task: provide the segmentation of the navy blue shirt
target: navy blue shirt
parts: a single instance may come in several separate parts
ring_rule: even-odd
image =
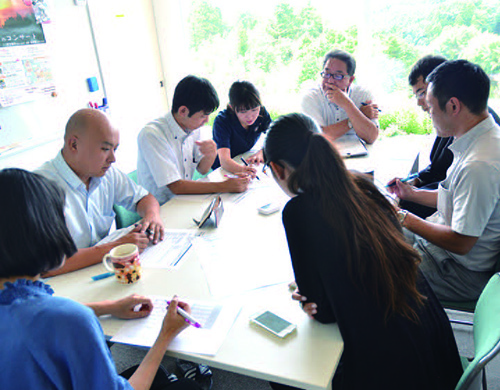
[[[231,158],[246,152],[253,148],[262,133],[267,130],[272,120],[265,107],[261,107],[259,115],[256,121],[247,130],[242,126],[235,113],[231,109],[226,109],[220,112],[214,120],[213,129],[213,139],[217,145],[217,149],[224,148],[229,148],[230,152]],[[218,168],[220,164],[219,158],[217,157],[212,167],[214,169]]]

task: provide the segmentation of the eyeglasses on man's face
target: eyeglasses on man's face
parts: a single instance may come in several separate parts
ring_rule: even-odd
[[[414,95],[417,100],[423,99],[427,96],[426,95],[427,90],[425,89],[415,93]]]
[[[349,75],[345,75],[341,73],[333,73],[333,74],[323,71],[320,74],[322,78],[324,78],[328,79],[332,78],[335,80],[340,81],[344,79],[345,78],[350,77]]]

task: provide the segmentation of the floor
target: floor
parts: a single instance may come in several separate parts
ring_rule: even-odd
[[[396,176],[403,177],[407,175],[418,153],[420,152],[420,169],[428,165],[428,155],[435,136],[401,136],[392,138],[383,138],[377,142],[371,153],[377,167],[374,178],[381,183],[385,183]],[[213,369],[214,377],[214,390],[271,390],[267,382],[221,370]],[[123,345],[114,345],[111,350],[119,372],[132,365],[140,363],[146,352],[142,349]],[[474,345],[472,333],[472,327],[461,325],[452,325],[461,356],[473,357],[474,353]],[[487,368],[488,390],[500,390],[500,356],[490,362]],[[472,320],[473,314],[451,311],[447,311],[450,317],[455,318]],[[171,371],[175,370],[174,360],[165,356],[163,363],[166,368]]]

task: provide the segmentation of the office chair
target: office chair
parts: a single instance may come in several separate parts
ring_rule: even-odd
[[[455,390],[469,390],[473,384],[477,383],[478,375],[482,372],[482,388],[486,390],[486,375],[485,368],[486,364],[499,354],[500,350],[500,271],[492,276],[485,288],[478,299],[474,316],[473,330],[475,357],[470,363],[462,356],[462,363],[467,366]]]
[[[140,215],[134,212],[129,211],[122,206],[114,205],[113,209],[116,215],[115,218],[116,225],[116,229],[120,229],[131,225],[135,223],[141,219]],[[137,173],[138,172],[134,171],[128,174],[128,175],[133,181],[137,183]]]

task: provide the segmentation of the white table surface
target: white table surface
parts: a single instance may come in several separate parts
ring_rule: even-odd
[[[241,303],[242,309],[220,350],[215,356],[166,352],[168,354],[222,369],[262,379],[307,389],[331,389],[331,381],[343,349],[343,343],[337,324],[322,324],[307,317],[298,304],[291,299],[287,283],[281,284],[241,293],[229,298]],[[54,288],[56,295],[68,297],[83,303],[120,298],[132,293],[147,295],[160,295],[169,297],[177,293],[181,298],[210,300],[219,298],[212,296],[199,259],[203,254],[198,252],[195,245],[187,254],[180,267],[176,270],[156,269],[143,269],[143,279],[132,285],[120,285],[113,277],[93,282],[90,277],[107,271],[100,264],[71,273],[50,278],[47,282]],[[268,216],[259,215],[256,209],[268,200],[276,201],[283,205],[287,202],[284,194],[279,190],[272,179],[261,174],[261,182],[245,196],[230,194],[223,195],[225,211],[218,229],[205,231],[230,239],[235,234],[248,236],[248,246],[240,249],[244,255],[251,253],[256,256],[267,256],[270,261],[278,261],[284,272],[292,273],[285,233],[281,223],[281,212]],[[210,200],[210,195],[179,196],[162,206],[161,214],[167,228],[197,229],[191,218],[199,218]],[[272,311],[297,325],[297,330],[286,338],[280,339],[249,323],[249,316],[263,309]],[[105,335],[113,336],[125,321],[109,317],[100,317]],[[211,175],[211,180],[221,180],[220,172]],[[235,252],[235,262],[244,257]],[[245,278],[243,274],[228,276]]]

